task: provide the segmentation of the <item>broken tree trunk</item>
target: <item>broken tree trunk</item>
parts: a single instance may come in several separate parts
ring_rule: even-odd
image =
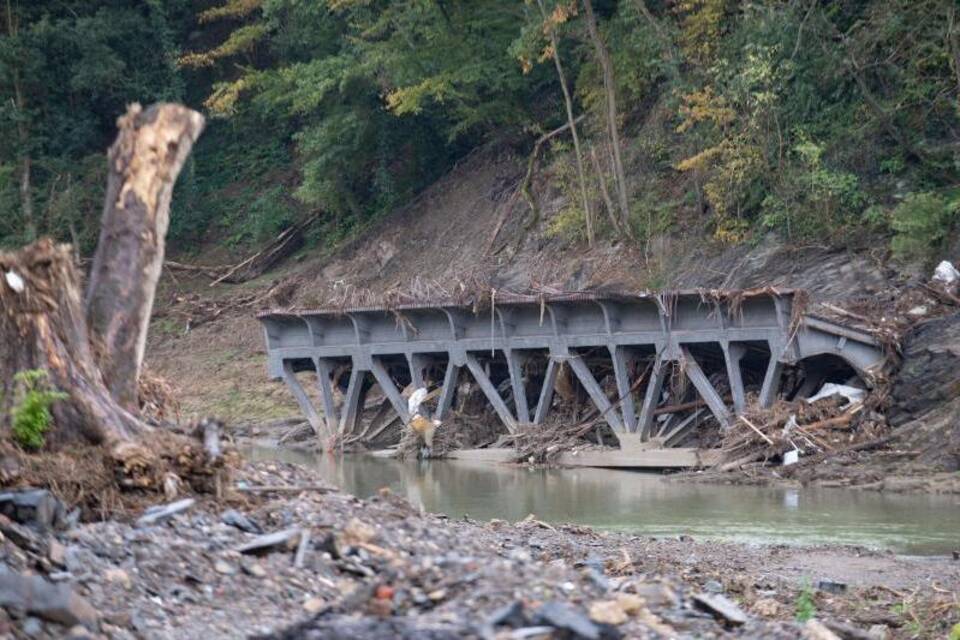
[[[95,354],[106,385],[122,407],[133,414],[138,412],[138,383],[145,350],[148,326],[164,258],[166,233],[169,225],[169,207],[175,181],[194,143],[203,129],[204,119],[199,113],[176,104],[159,104],[144,110],[136,103],[118,120],[119,134],[108,153],[108,179],[100,235],[86,294],[86,319],[96,345]]]
[[[15,253],[0,253],[0,368],[0,427],[8,428],[14,397],[14,377],[16,373],[31,370],[47,370],[49,385],[68,394],[68,399],[55,403],[52,408],[55,423],[60,427],[56,435],[65,439],[83,439],[98,443],[130,439],[150,429],[115,401],[105,384],[93,356],[80,299],[79,278],[73,263],[73,257],[69,245],[57,245],[48,239],[43,239]]]
[[[46,385],[67,395],[51,405],[55,429],[47,435],[56,443],[82,441],[105,445],[115,469],[118,483],[125,488],[162,488],[174,494],[183,477],[197,491],[221,486],[221,470],[229,463],[219,440],[219,423],[205,422],[187,434],[156,430],[137,415],[137,381],[155,288],[163,256],[163,246],[173,182],[203,124],[202,116],[177,105],[160,105],[143,111],[136,105],[119,121],[121,132],[110,152],[110,179],[104,211],[104,224],[87,298],[90,307],[85,310],[81,302],[80,279],[70,247],[44,238],[16,252],[0,252],[0,433],[9,431],[13,406],[18,401],[16,373],[34,370],[46,371]],[[87,317],[96,331],[92,336]]]

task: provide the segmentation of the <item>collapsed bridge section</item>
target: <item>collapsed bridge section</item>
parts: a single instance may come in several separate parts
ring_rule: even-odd
[[[802,311],[800,291],[768,289],[750,291],[688,291],[638,294],[576,293],[527,295],[498,293],[481,303],[447,300],[377,307],[262,312],[258,317],[264,328],[270,377],[285,380],[318,436],[330,438],[355,432],[366,393],[375,381],[403,423],[410,421],[405,395],[418,386],[436,389],[435,419],[447,419],[467,371],[508,433],[544,424],[561,395],[586,398],[620,441],[620,450],[610,466],[651,466],[650,450],[709,446],[697,437],[706,418],[728,430],[752,401],[767,408],[779,397],[807,397],[826,381],[844,382],[855,376],[868,386],[885,362],[884,350],[871,334]],[[295,373],[315,372],[321,409],[316,407]]]

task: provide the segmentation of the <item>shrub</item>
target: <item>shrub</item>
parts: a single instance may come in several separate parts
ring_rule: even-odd
[[[932,251],[940,248],[948,235],[954,216],[960,208],[960,196],[949,199],[932,192],[909,193],[902,202],[893,210],[890,223],[895,233],[891,243],[894,253],[900,257],[909,258],[919,258],[930,257]]]
[[[802,623],[808,621],[816,616],[816,609],[813,591],[808,583],[802,588],[795,601],[795,617],[797,621]]]
[[[47,372],[43,370],[28,370],[17,373],[14,378],[19,394],[19,398],[12,411],[12,428],[14,440],[22,447],[30,449],[38,449],[45,444],[44,434],[49,429],[52,419],[50,408],[56,401],[67,398],[67,394],[51,389],[46,384]]]

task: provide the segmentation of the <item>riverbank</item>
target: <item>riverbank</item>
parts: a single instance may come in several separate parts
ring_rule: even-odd
[[[69,585],[98,612],[99,629],[92,637],[123,638],[241,637],[332,638],[563,637],[558,628],[579,629],[564,637],[664,637],[826,638],[822,627],[796,619],[816,618],[841,638],[944,638],[959,616],[960,562],[944,557],[908,557],[851,546],[801,547],[711,542],[688,537],[651,538],[541,522],[533,516],[512,523],[499,520],[484,522],[423,513],[390,490],[363,500],[318,484],[314,473],[293,464],[250,462],[237,471],[236,487],[220,502],[208,498],[173,516],[139,526],[126,519],[78,525],[26,550],[7,535],[4,561],[14,572],[38,571]],[[16,637],[62,638],[64,626],[8,610],[0,628]],[[257,536],[285,532],[271,543]],[[543,627],[537,635],[525,635],[528,627]]]

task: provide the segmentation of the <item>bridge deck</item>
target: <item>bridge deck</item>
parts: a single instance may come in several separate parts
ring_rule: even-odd
[[[451,410],[462,369],[466,367],[509,432],[523,425],[542,424],[551,409],[559,373],[567,368],[622,442],[618,460],[641,445],[648,461],[651,446],[678,446],[697,430],[705,410],[663,417],[667,379],[680,374],[723,429],[747,406],[747,389],[756,387],[759,404],[769,406],[778,395],[784,366],[797,365],[821,356],[834,356],[866,379],[885,362],[884,351],[871,335],[795,309],[795,291],[766,289],[759,291],[690,291],[635,295],[583,293],[528,296],[499,294],[481,304],[452,300],[382,307],[265,312],[258,315],[264,329],[270,377],[285,379],[318,435],[346,434],[355,430],[363,397],[372,375],[404,423],[410,419],[401,389],[435,385],[440,390],[435,416],[442,421]],[[295,374],[304,370],[316,372],[323,409],[317,411]],[[338,383],[344,395],[340,403],[333,390]],[[598,370],[612,373],[598,380]]]

